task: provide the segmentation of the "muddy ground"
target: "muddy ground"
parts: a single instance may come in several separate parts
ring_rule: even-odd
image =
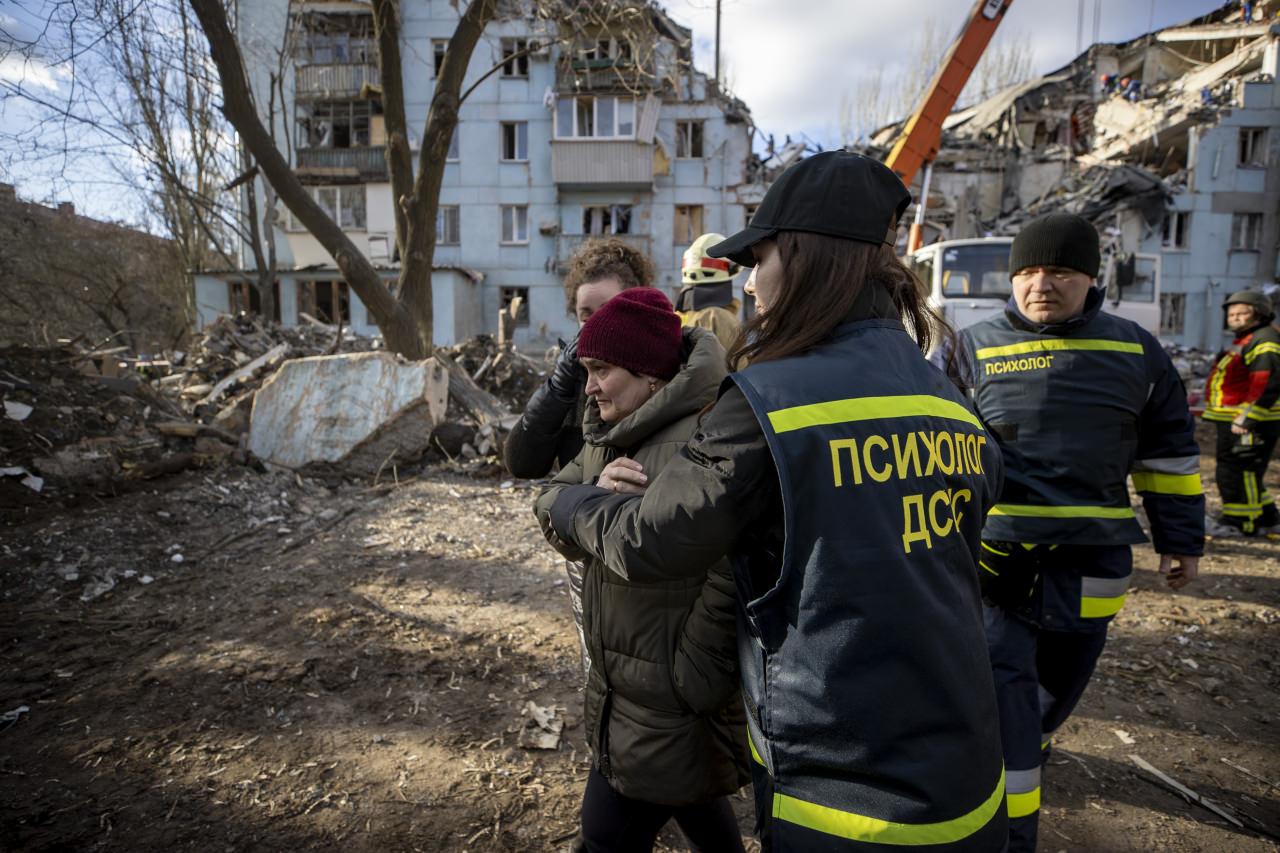
[[[70,513],[32,510],[0,530],[0,713],[28,708],[0,726],[0,848],[7,850],[553,850],[572,835],[588,762],[582,739],[577,653],[560,561],[541,540],[529,509],[534,486],[432,469],[407,482],[340,486],[228,467],[179,475],[142,492],[85,503]],[[1042,851],[1259,851],[1276,849],[1280,820],[1280,687],[1280,541],[1213,541],[1198,584],[1174,594],[1163,587],[1150,548],[1139,548],[1137,581],[1083,705],[1062,731],[1045,780]],[[1242,827],[1171,792],[1133,764],[1133,754],[1230,811]],[[745,795],[737,803],[745,834],[751,810]],[[684,849],[673,831],[663,842]]]

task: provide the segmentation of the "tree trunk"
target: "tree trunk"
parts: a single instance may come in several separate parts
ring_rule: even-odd
[[[401,258],[405,256],[408,224],[405,208],[413,189],[413,166],[405,113],[400,47],[399,6],[397,0],[374,0],[374,24],[378,42],[380,75],[382,86],[384,118],[387,136],[386,153],[391,181],[397,247]]]
[[[343,277],[365,305],[370,315],[384,335],[388,348],[413,360],[427,355],[422,335],[407,336],[403,330],[414,325],[405,307],[394,298],[371,263],[308,193],[282,155],[259,117],[245,72],[242,54],[228,23],[222,0],[191,0],[191,4],[209,41],[211,55],[217,68],[223,91],[223,113],[240,134],[241,139],[284,204],[332,257]],[[429,324],[425,338],[430,337]]]
[[[407,222],[407,234],[402,252],[399,282],[399,300],[418,327],[424,352],[433,352],[432,270],[439,194],[449,147],[457,125],[461,86],[475,46],[488,23],[497,16],[497,0],[472,0],[460,20],[448,45],[435,86],[420,152],[418,171],[411,194],[403,205]],[[384,110],[391,111],[384,98]]]

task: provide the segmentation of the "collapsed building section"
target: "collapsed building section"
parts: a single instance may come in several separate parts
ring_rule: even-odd
[[[1104,241],[1104,282],[1111,298],[1151,303],[1158,308],[1160,337],[1185,346],[1216,348],[1222,339],[1221,299],[1236,289],[1276,287],[1280,200],[1280,91],[1276,79],[1280,54],[1280,21],[1266,4],[1253,4],[1253,20],[1244,21],[1240,3],[1229,3],[1209,15],[1123,43],[1094,45],[1066,66],[951,114],[945,122],[941,150],[933,166],[925,219],[926,241],[1014,234],[1026,219],[1055,210],[1079,212],[1097,225]],[[872,142],[887,149],[901,128],[897,124],[878,131]]]

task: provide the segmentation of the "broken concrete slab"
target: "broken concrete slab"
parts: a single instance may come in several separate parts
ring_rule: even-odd
[[[352,474],[373,474],[385,466],[417,459],[427,448],[432,431],[446,416],[449,376],[437,361],[406,362],[384,351],[353,354],[312,357],[286,362],[258,391],[254,398],[249,428],[249,450],[265,463],[295,469],[315,462],[335,465]]]

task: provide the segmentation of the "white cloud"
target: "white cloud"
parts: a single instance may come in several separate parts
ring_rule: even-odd
[[[779,136],[804,133],[827,146],[838,144],[838,123],[842,95],[851,92],[876,69],[881,69],[888,80],[900,79],[918,51],[919,32],[924,22],[932,20],[948,38],[957,32],[972,4],[967,0],[917,0],[901,3],[860,0],[722,0],[722,65],[727,63],[732,90],[747,103],[760,130]],[[1063,65],[1076,55],[1078,5],[1057,0],[1014,0],[997,36],[1030,38],[1038,74]],[[1167,26],[1211,11],[1221,4],[1210,0],[1161,0],[1157,3],[1131,1],[1123,4],[1103,3],[1100,40],[1123,41],[1147,31],[1148,25]],[[662,0],[674,20],[693,29],[696,62],[700,70],[712,72],[715,25],[715,0]],[[1093,1],[1086,2],[1084,42],[1091,41]]]
[[[43,89],[53,92],[59,91],[61,81],[70,80],[72,70],[68,64],[50,65],[38,59],[25,57],[17,53],[10,53],[0,59],[0,80],[16,85]]]

